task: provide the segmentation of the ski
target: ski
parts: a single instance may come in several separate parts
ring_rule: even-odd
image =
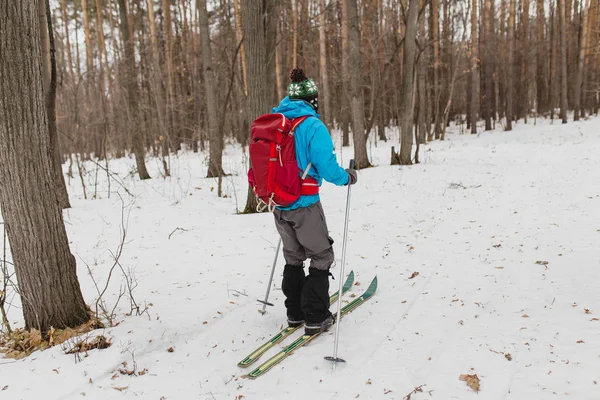
[[[245,368],[252,364],[266,352],[274,346],[296,331],[296,330],[302,326],[295,327],[285,327],[277,334],[238,363],[238,367]],[[344,284],[342,289],[342,293],[346,293],[352,286],[354,281],[354,273],[351,271]],[[333,304],[338,298],[340,293],[336,292],[330,296],[330,304]]]
[[[291,355],[294,351],[310,342],[320,334],[319,333],[312,335],[303,335],[269,359],[245,376],[250,379],[255,379],[263,375],[272,368],[284,359]],[[341,309],[341,318],[358,307],[373,296],[377,288],[377,277],[375,277],[367,289],[363,294],[352,301]]]

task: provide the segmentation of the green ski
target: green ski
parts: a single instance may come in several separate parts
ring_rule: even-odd
[[[251,379],[257,378],[263,375],[272,368],[299,348],[305,345],[312,340],[321,334],[319,333],[312,335],[303,335],[262,364],[244,377]],[[375,277],[367,289],[363,294],[352,301],[341,309],[341,318],[358,307],[373,296],[377,288],[377,277]]]
[[[253,363],[272,347],[279,343],[302,326],[297,327],[286,327],[264,344],[250,354],[237,364],[238,366],[243,368],[247,367]],[[354,280],[354,274],[352,270],[343,285],[342,292],[345,293],[352,287]],[[337,292],[330,296],[330,304],[333,304],[339,298],[339,293]]]

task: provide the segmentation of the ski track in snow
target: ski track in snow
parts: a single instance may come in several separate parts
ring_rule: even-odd
[[[68,183],[73,208],[64,214],[85,300],[93,305],[97,294],[85,264],[89,265],[98,281],[104,283],[120,240],[123,198],[128,232],[121,263],[135,274],[138,284],[134,292],[138,304],[149,304],[149,312],[141,316],[125,316],[130,311],[127,297],[117,307],[118,326],[98,331],[113,340],[111,349],[90,351],[79,363],[58,346],[18,361],[0,359],[0,399],[161,399],[303,399],[402,399],[421,385],[410,399],[600,399],[600,182],[600,118],[563,125],[539,119],[538,126],[517,124],[513,132],[492,131],[477,135],[459,134],[454,126],[444,141],[421,146],[421,165],[389,166],[390,146],[398,144],[397,131],[392,129],[390,142],[369,143],[369,153],[375,168],[359,171],[359,181],[352,189],[346,272],[355,271],[357,283],[342,300],[365,289],[375,274],[379,278],[377,294],[341,321],[339,355],[348,362],[334,368],[322,358],[333,353],[335,327],[253,382],[242,377],[300,334],[290,337],[247,369],[238,368],[235,364],[279,330],[285,322],[281,278],[283,259],[279,257],[267,315],[259,315],[257,297],[263,299],[278,237],[270,214],[235,216],[236,207],[243,208],[246,192],[246,156],[238,146],[228,146],[224,154],[224,170],[233,174],[222,179],[225,198],[218,199],[216,179],[206,179],[206,156],[186,153],[171,157],[171,179],[160,178],[159,159],[147,159],[152,180],[141,182],[131,177],[133,159],[110,160],[110,168],[136,196],[130,196],[113,180],[109,199],[106,176],[87,163],[87,194],[98,198],[84,200],[78,176]],[[347,188],[323,184],[322,200],[336,255],[331,291],[337,290]],[[458,377],[462,374],[478,374],[482,389],[476,394]],[[122,279],[117,272],[105,297],[110,306],[114,305]],[[353,149],[340,149],[339,136],[335,137],[338,161],[346,167]],[[143,376],[123,376],[118,371],[124,362],[146,372]],[[17,327],[22,323],[17,299],[8,314]]]

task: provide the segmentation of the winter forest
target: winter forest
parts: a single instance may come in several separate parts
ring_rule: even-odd
[[[600,0],[0,0],[0,359],[0,399],[150,398],[157,399],[371,399],[600,399],[600,158]],[[319,116],[329,132],[338,164],[345,169],[353,159],[359,181],[341,188],[324,181],[319,191],[335,257],[330,278],[331,312],[346,306],[350,313],[300,349],[290,345],[301,333],[273,339],[287,327],[281,276],[285,262],[271,214],[261,209],[248,179],[251,124],[287,97],[291,69],[300,67],[318,84]],[[270,340],[256,363],[246,369],[242,360]],[[347,363],[335,365],[325,359],[335,346]],[[364,296],[376,276],[380,285],[372,298]],[[269,364],[282,350],[286,358]],[[341,296],[333,293],[348,282]]]

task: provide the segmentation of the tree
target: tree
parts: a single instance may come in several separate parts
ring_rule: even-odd
[[[12,2],[2,1],[0,5],[0,25],[4,26],[0,40],[0,70],[4,72],[0,83],[0,188],[0,206],[6,226],[22,301],[26,329],[39,329],[45,336],[50,327],[59,328],[74,327],[86,322],[89,318],[77,278],[75,257],[71,254],[61,210],[58,206],[55,192],[46,190],[54,185],[49,148],[48,123],[45,105],[42,72],[42,58],[40,40],[40,21],[38,17],[38,2]]]
[[[569,0],[559,0],[559,17],[560,43],[560,48],[561,52],[560,56],[561,74],[560,110],[560,117],[562,120],[562,124],[567,123],[568,91],[567,78],[568,80],[567,71],[567,45],[566,30],[565,1]]]
[[[478,23],[477,14],[477,6],[478,0],[472,0],[471,34],[471,107],[470,111],[471,131],[472,135],[477,133],[477,112],[479,104],[479,99],[478,94],[479,90],[478,69],[479,60],[478,55],[477,30]]]
[[[582,10],[582,29],[581,42],[579,52],[578,68],[576,78],[574,96],[574,121],[578,121],[582,112],[581,101],[582,93],[582,87],[585,65],[585,57],[587,50],[587,42],[589,18],[590,11],[585,12],[590,9],[590,0],[586,0],[586,4]]]
[[[516,4],[516,0],[510,0],[509,18],[508,27],[508,40],[509,44],[507,69],[508,67],[507,80],[507,92],[506,115],[506,130],[508,131],[512,130],[513,113],[514,109],[513,110],[514,78],[514,60],[515,38],[515,24]]]
[[[144,145],[143,140],[138,123],[139,118],[138,107],[138,92],[137,77],[135,63],[135,54],[133,38],[130,38],[130,29],[125,0],[118,0],[121,24],[120,23],[121,34],[125,51],[126,65],[126,84],[129,107],[130,128],[132,131],[132,148],[135,156],[138,174],[140,180],[150,179],[150,175],[147,171],[144,158]]]
[[[223,175],[222,163],[223,141],[218,128],[218,123],[217,106],[218,98],[215,94],[217,93],[217,88],[215,83],[214,68],[210,43],[210,37],[208,15],[206,4],[206,0],[199,0],[199,17],[200,37],[203,60],[203,72],[205,84],[205,95],[208,120],[209,136],[210,145],[209,152],[209,164],[207,177],[219,177]]]
[[[368,157],[366,144],[367,136],[365,131],[364,116],[364,102],[362,88],[360,41],[360,33],[357,0],[346,0],[348,24],[348,31],[349,55],[348,59],[350,76],[347,83],[349,87],[349,93],[353,139],[354,145],[354,156],[355,164],[357,169],[367,168],[371,166]]]
[[[39,5],[40,28],[41,38],[40,36],[41,45],[43,72],[43,81],[45,96],[46,111],[48,119],[48,132],[50,143],[52,168],[57,194],[58,203],[61,208],[71,208],[63,174],[62,173],[62,158],[60,153],[56,120],[56,68],[54,36],[50,9],[49,0],[40,0]]]
[[[247,77],[248,97],[246,101],[247,105],[247,118],[251,121],[257,117],[269,111],[268,93],[269,87],[269,83],[267,79],[267,57],[265,31],[265,23],[266,5],[264,0],[246,0],[242,12],[244,32],[244,41],[246,45],[247,55]],[[256,198],[251,187],[249,187],[247,200],[244,213],[250,213],[255,212],[257,204]]]
[[[404,42],[403,63],[404,78],[400,90],[401,95],[399,116],[401,127],[401,146],[399,156],[395,156],[391,163],[407,165],[412,164],[411,158],[413,139],[413,125],[414,105],[413,101],[416,46],[415,40],[417,32],[417,25],[419,14],[419,0],[409,0],[408,13]]]

